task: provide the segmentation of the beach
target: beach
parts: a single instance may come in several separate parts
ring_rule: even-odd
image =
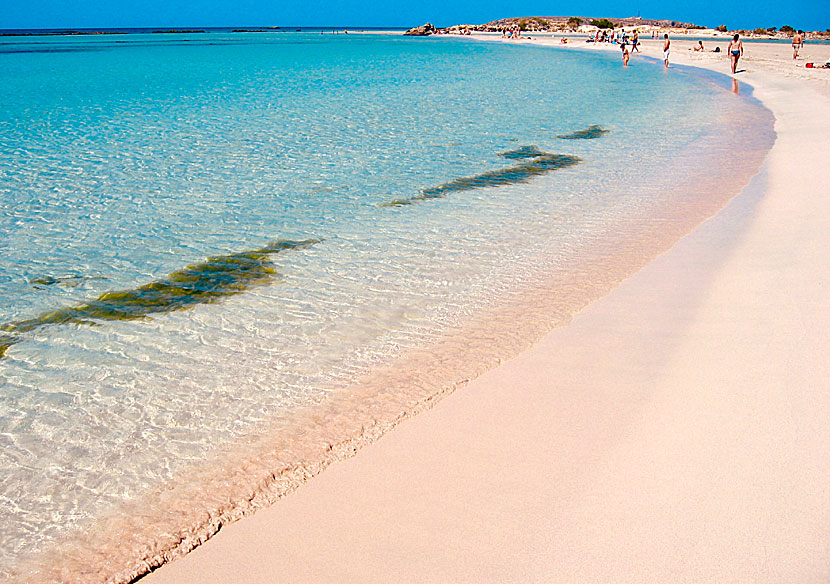
[[[775,117],[776,140],[760,171],[727,206],[631,277],[525,351],[471,381],[346,460],[339,461],[269,507],[228,526],[194,551],[146,576],[141,582],[586,582],[822,582],[830,579],[830,395],[827,330],[830,325],[830,266],[826,260],[830,219],[826,185],[830,182],[830,73],[793,64],[789,46],[746,42],[735,89],[747,84]],[[671,62],[729,73],[726,56],[689,51],[693,41],[673,39]],[[807,45],[801,55],[821,64],[830,56],[830,45]],[[661,60],[661,41],[644,40],[643,54]],[[616,50],[575,40],[558,50]],[[630,67],[663,66],[633,56]],[[557,37],[520,42],[557,45]]]

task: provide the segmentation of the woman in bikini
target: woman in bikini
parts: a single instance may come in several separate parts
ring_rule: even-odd
[[[727,48],[731,61],[732,74],[736,73],[738,61],[743,54],[743,47],[742,42],[739,38],[739,34],[735,34],[732,40],[729,44]]]

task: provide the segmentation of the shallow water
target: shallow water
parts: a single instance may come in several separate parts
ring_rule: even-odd
[[[666,72],[645,62],[623,70],[615,57],[452,39],[411,39],[377,36],[261,33],[256,35],[76,37],[0,40],[0,77],[6,96],[0,115],[0,438],[0,572],[12,573],[26,553],[48,550],[100,521],[115,525],[135,515],[135,501],[153,502],[154,489],[183,475],[197,481],[216,473],[199,469],[218,452],[232,452],[239,461],[278,443],[286,449],[276,457],[288,465],[297,410],[339,404],[344,429],[351,414],[338,392],[427,346],[441,346],[446,360],[431,380],[418,379],[419,400],[448,384],[443,375],[470,363],[488,363],[499,351],[501,324],[470,329],[489,310],[501,315],[515,298],[533,298],[543,321],[565,316],[659,251],[737,192],[771,143],[771,116],[745,91],[735,97],[721,78],[684,69]],[[453,339],[462,329],[490,342],[462,355]],[[559,282],[553,305],[537,296],[540,283]],[[187,532],[194,516],[183,514],[171,528]],[[391,389],[371,403],[394,402]]]

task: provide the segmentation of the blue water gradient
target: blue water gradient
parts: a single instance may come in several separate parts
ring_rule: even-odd
[[[417,39],[368,34],[207,34],[0,38],[0,316],[0,334],[5,337],[0,375],[0,566],[10,567],[25,550],[39,549],[249,431],[290,409],[316,403],[370,369],[439,334],[564,264],[573,265],[598,234],[619,230],[671,196],[671,185],[700,171],[700,155],[734,151],[722,132],[746,137],[745,148],[770,132],[753,99],[733,95],[717,78],[640,63],[623,70],[615,55],[585,54],[457,39]],[[218,279],[216,272],[253,253],[256,270]],[[279,241],[314,242],[283,253],[261,252]],[[607,131],[590,139],[562,139],[596,125]],[[103,317],[124,310],[130,302],[130,318]],[[384,205],[393,201],[419,201],[418,205]]]

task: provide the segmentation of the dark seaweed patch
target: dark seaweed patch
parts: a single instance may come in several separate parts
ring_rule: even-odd
[[[609,131],[598,125],[592,125],[585,129],[577,131],[566,135],[559,135],[558,138],[567,140],[584,139],[595,139],[600,137]]]
[[[545,153],[540,150],[534,144],[529,146],[523,146],[513,150],[499,153],[500,156],[507,159],[515,160],[519,160],[537,158],[545,155]]]
[[[8,348],[20,341],[20,339],[18,338],[6,335],[0,335],[0,360],[4,357],[6,352]]]
[[[579,162],[579,158],[566,155],[544,154],[529,161],[509,168],[491,171],[470,177],[459,178],[439,186],[423,190],[424,196],[430,198],[443,195],[450,192],[458,192],[493,186],[502,186],[523,183],[534,177],[550,171],[573,165]]]
[[[284,250],[307,247],[320,241],[311,239],[302,241],[277,241],[259,249],[222,256],[210,257],[205,261],[171,273],[166,278],[149,283],[136,289],[108,292],[87,303],[47,312],[31,319],[0,325],[0,330],[12,333],[26,333],[48,325],[71,324],[94,324],[98,321],[115,320],[137,320],[145,318],[154,313],[163,313],[186,309],[199,304],[215,303],[223,298],[241,293],[256,285],[263,285],[274,277],[276,270],[269,256]],[[0,335],[0,358],[4,355],[9,346],[19,342],[19,338],[8,335]]]
[[[77,275],[61,276],[55,277],[47,275],[30,279],[28,283],[37,289],[43,289],[57,285],[64,287],[74,288],[86,281],[93,280],[100,280],[105,278],[93,276],[83,276]]]
[[[509,168],[490,171],[470,177],[459,178],[438,186],[425,189],[417,195],[404,199],[400,199],[380,204],[383,207],[411,205],[415,202],[444,197],[449,193],[465,191],[488,187],[501,186],[524,183],[535,177],[551,171],[575,165],[581,161],[578,157],[567,155],[554,154],[542,152],[534,146],[525,146],[518,149],[499,154],[507,159],[527,160]]]
[[[51,286],[58,283],[60,279],[50,276],[46,276],[42,277],[34,278],[29,280],[29,284],[30,284],[36,287]]]

